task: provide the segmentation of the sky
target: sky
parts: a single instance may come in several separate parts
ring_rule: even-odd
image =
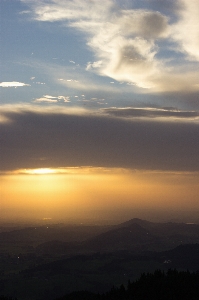
[[[77,220],[110,220],[114,221],[137,217],[149,219],[173,220],[183,215],[188,221],[199,220],[199,25],[198,21],[199,7],[199,0],[67,0],[0,0],[0,27],[1,32],[0,112],[0,220],[28,219]]]

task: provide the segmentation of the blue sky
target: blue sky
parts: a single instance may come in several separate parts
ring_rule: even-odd
[[[197,96],[199,88],[198,73],[199,60],[198,51],[198,27],[197,23],[198,9],[198,2],[194,0],[162,1],[158,0],[144,1],[115,1],[111,0],[99,2],[95,1],[51,1],[7,0],[1,2],[1,60],[2,66],[1,79],[1,103],[38,103],[65,104],[65,106],[85,106],[89,108],[95,108],[115,106],[120,107],[132,106],[137,107],[155,106],[157,107],[166,106],[189,110],[198,109],[199,101]]]

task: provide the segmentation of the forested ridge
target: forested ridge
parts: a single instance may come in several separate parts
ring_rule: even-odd
[[[143,273],[137,281],[131,282],[129,281],[126,288],[123,284],[119,287],[112,287],[112,289],[106,293],[102,294],[93,293],[88,291],[75,291],[55,300],[199,300],[199,272],[192,273],[188,271],[179,271],[170,269],[166,273],[160,270],[156,270],[153,274],[151,273]],[[0,300],[21,300],[15,298],[0,296]]]
[[[128,285],[126,288],[122,285],[118,288],[113,287],[110,291],[105,294],[101,295],[88,292],[84,291],[80,292],[74,292],[67,295],[64,297],[58,299],[61,300],[146,300],[150,299],[157,300],[199,300],[199,272],[193,273],[181,271],[173,270],[169,270],[165,273],[160,270],[156,270],[153,274],[149,273],[143,273],[140,278],[136,281],[131,283],[129,280]]]

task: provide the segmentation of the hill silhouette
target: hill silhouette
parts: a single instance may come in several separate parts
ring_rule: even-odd
[[[82,253],[103,252],[120,251],[125,250],[137,252],[144,251],[162,251],[171,249],[183,244],[199,243],[199,225],[197,224],[174,223],[170,222],[166,223],[155,223],[135,218],[126,222],[107,228],[106,229],[90,238],[74,243],[70,243],[68,242],[55,240],[46,242],[39,245],[36,249],[39,253],[45,253],[52,254],[55,252],[69,255],[70,253],[75,254]]]
[[[127,224],[122,224],[116,228],[107,232],[101,234],[95,237],[84,243],[84,246],[95,251],[103,251],[130,250],[137,251],[152,250],[159,248],[163,246],[159,238],[152,234],[151,234],[149,230],[144,228],[140,225],[135,222],[131,223]]]

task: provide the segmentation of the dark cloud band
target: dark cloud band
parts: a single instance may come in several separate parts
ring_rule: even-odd
[[[199,171],[199,124],[192,122],[172,122],[154,121],[137,119],[130,121],[121,118],[88,114],[84,115],[70,115],[59,113],[41,113],[26,111],[21,112],[3,113],[11,122],[0,122],[0,170],[10,170],[22,168],[38,168],[45,167],[90,166],[117,167],[158,170]]]
[[[197,111],[182,111],[172,108],[106,108],[108,109],[103,109],[104,112],[110,115],[111,115],[119,117],[140,117],[155,118],[159,117],[160,118],[181,118],[186,119],[195,118],[199,118],[199,112]]]

